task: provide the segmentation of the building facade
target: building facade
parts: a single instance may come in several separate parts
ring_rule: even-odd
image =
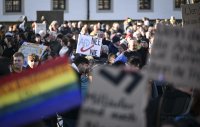
[[[22,15],[26,15],[29,21],[35,21],[37,18],[37,11],[55,11],[59,10],[64,11],[64,20],[72,20],[76,21],[81,20],[123,20],[127,17],[129,17],[136,20],[145,17],[152,19],[158,19],[156,18],[165,19],[169,18],[173,16],[178,19],[182,19],[181,11],[181,7],[180,9],[181,4],[185,4],[188,0],[0,0],[0,22],[18,21]],[[194,0],[199,2],[200,0]]]

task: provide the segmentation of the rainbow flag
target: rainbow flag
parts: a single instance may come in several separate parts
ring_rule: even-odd
[[[0,79],[0,127],[11,127],[18,126],[39,120],[50,115],[56,115],[56,113],[66,111],[72,109],[72,108],[80,105],[81,103],[80,87],[79,87],[76,74],[68,63],[67,58],[60,58],[51,61],[34,69],[27,70],[19,74],[15,74],[4,77]]]

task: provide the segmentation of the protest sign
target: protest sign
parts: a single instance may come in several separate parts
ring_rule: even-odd
[[[200,42],[199,44],[200,37],[200,33],[199,29],[194,29],[193,27],[183,28],[175,27],[163,26],[159,25],[156,33],[154,42],[152,52],[150,56],[150,62],[148,65],[148,74],[150,78],[157,79],[163,79],[174,84],[175,85],[183,86],[200,87],[199,83],[200,81],[200,67],[199,69],[200,61]]]
[[[83,35],[79,35],[78,40],[77,46],[76,53],[84,54],[85,55],[89,55],[93,56],[100,57],[100,54],[102,42],[102,38],[92,38],[92,36]]]
[[[41,30],[45,32],[46,34],[46,24],[40,23],[35,23],[35,34],[38,34]]]
[[[22,52],[25,57],[25,66],[27,66],[27,59],[28,55],[32,54],[33,53],[39,56],[40,59],[41,57],[46,49],[47,49],[47,46],[36,44],[32,43],[24,42],[20,48],[19,47],[19,52]]]
[[[134,127],[132,126],[139,127],[145,127],[146,121],[144,112],[145,112],[146,103],[147,99],[145,88],[146,86],[146,82],[145,78],[142,74],[134,72],[127,72],[119,68],[115,68],[106,66],[102,66],[93,70],[94,77],[93,81],[89,89],[88,94],[82,108],[78,125],[80,127]]]
[[[54,114],[54,115],[58,112],[69,110],[74,107],[80,105],[81,101],[80,92],[77,80],[78,80],[76,75],[74,71],[68,63],[67,58],[57,58],[59,59],[49,61],[49,62],[38,67],[34,69],[27,70],[19,74],[15,74],[7,76],[0,79],[0,127],[6,127],[21,126],[25,124],[39,120],[43,117],[47,117]]]
[[[200,28],[200,3],[196,3],[198,4],[188,4],[182,5],[182,16],[184,28],[186,26],[195,26]]]

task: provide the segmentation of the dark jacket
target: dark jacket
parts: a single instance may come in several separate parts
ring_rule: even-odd
[[[113,45],[115,44],[111,43],[110,42],[109,49],[109,53],[117,54],[118,50],[118,48]]]
[[[80,106],[78,106],[74,108],[69,111],[61,113],[60,113],[62,117],[68,118],[71,119],[78,120],[79,113],[80,109]],[[79,72],[78,72],[74,69],[73,69],[75,72],[78,78],[78,83],[80,90],[81,93],[81,76]]]

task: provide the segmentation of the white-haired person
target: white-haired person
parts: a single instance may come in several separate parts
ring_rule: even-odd
[[[108,58],[109,49],[107,45],[102,45],[101,48],[100,61],[104,63],[106,63],[106,62]]]

